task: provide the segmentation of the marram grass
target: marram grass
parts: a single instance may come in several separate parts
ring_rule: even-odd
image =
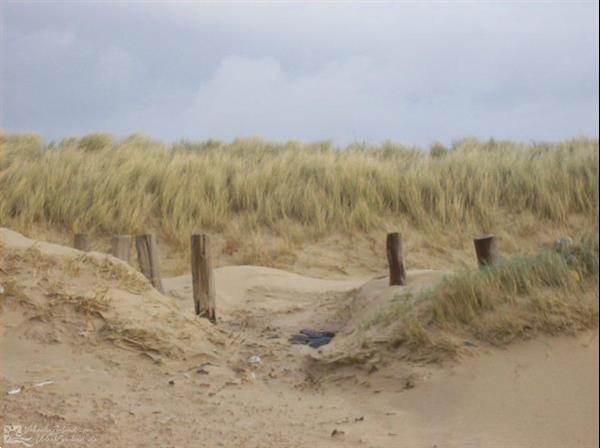
[[[227,143],[214,140],[168,144],[135,135],[119,141],[106,134],[94,134],[44,145],[36,135],[2,133],[0,137],[0,224],[23,230],[36,223],[71,231],[114,233],[133,233],[153,230],[181,247],[187,246],[190,232],[200,229],[223,234],[235,232],[234,226],[250,229],[268,229],[275,232],[317,237],[340,231],[366,231],[380,227],[385,220],[401,219],[422,228],[458,229],[467,225],[486,231],[501,216],[517,216],[525,211],[545,223],[564,223],[571,214],[594,219],[597,213],[598,140],[582,138],[550,143],[525,144],[507,141],[482,141],[464,138],[446,149],[437,143],[431,152],[387,142],[377,145],[354,143],[345,148],[335,148],[328,142],[302,143],[274,143],[256,139],[240,139]]]
[[[573,333],[598,327],[598,240],[596,235],[591,239],[585,239],[561,252],[546,249],[534,256],[505,259],[493,266],[482,269],[472,268],[453,273],[436,285],[415,295],[400,294],[385,308],[361,324],[354,336],[361,342],[357,345],[366,354],[373,353],[372,347],[384,341],[390,349],[403,351],[406,357],[417,360],[438,360],[458,355],[465,340],[502,346],[515,340],[529,338],[538,333],[553,335]],[[346,356],[357,357],[356,350],[349,350]]]

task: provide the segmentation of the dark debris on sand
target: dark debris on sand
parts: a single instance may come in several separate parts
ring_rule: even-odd
[[[310,346],[312,348],[318,348],[322,346],[330,343],[332,339],[335,335],[335,333],[330,331],[320,331],[308,329],[303,329],[297,334],[292,335],[289,339],[289,342],[293,344],[301,344]]]

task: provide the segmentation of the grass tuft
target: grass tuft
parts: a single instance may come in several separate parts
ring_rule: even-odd
[[[521,257],[502,261],[494,266],[483,269],[465,271],[447,278],[438,286],[425,294],[422,299],[431,302],[431,322],[436,323],[448,323],[469,324],[483,312],[492,311],[507,303],[516,303],[521,296],[534,296],[536,292],[549,289],[557,291],[566,296],[578,296],[587,286],[598,281],[598,241],[584,240],[581,244],[575,245],[563,252],[558,252],[547,250],[534,257]]]

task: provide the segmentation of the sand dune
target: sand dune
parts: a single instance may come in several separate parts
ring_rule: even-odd
[[[274,269],[249,266],[224,267],[216,270],[217,303],[220,320],[216,326],[193,316],[190,276],[165,279],[166,296],[155,291],[133,268],[112,257],[30,240],[7,229],[0,229],[0,283],[6,291],[0,296],[2,422],[11,425],[62,425],[86,434],[87,440],[79,446],[337,447],[590,447],[598,445],[598,332],[572,337],[540,338],[499,349],[476,345],[464,358],[443,365],[415,364],[383,358],[375,370],[358,365],[313,371],[311,360],[341,348],[346,334],[357,324],[357,311],[363,316],[388,302],[400,287],[388,288],[385,279],[354,278],[334,281],[311,278]],[[319,351],[287,343],[289,335],[305,327],[334,329],[339,332],[333,342]],[[440,280],[445,271],[409,271],[410,288],[420,289]],[[248,363],[250,356],[260,356],[261,363]],[[45,441],[44,446],[60,446],[60,442]]]

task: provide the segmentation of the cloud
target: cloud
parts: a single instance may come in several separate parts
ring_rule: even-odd
[[[312,70],[295,73],[275,58],[249,58],[241,56],[230,56],[222,60],[211,77],[202,84],[188,113],[190,129],[195,129],[199,136],[229,138],[242,135],[267,135],[273,138],[334,139],[343,143],[356,139],[379,140],[392,137],[409,143],[424,144],[436,138],[448,140],[466,135],[509,137],[524,139],[565,137],[564,127],[550,127],[549,123],[565,123],[572,120],[571,134],[597,133],[597,125],[593,124],[593,103],[584,95],[595,90],[576,69],[567,64],[535,67],[521,73],[507,73],[504,68],[505,60],[463,59],[459,65],[445,65],[436,60],[425,66],[413,64],[409,57],[402,59],[363,56],[331,61]]]
[[[119,133],[140,131],[168,139],[209,137],[232,138],[241,135],[261,135],[267,138],[332,138],[344,142],[355,138],[377,140],[391,138],[424,145],[435,139],[449,140],[466,135],[532,139],[560,138],[578,134],[598,135],[598,4],[396,3],[387,4],[285,3],[222,4],[208,3],[160,4],[105,3],[53,5],[10,3],[5,8],[2,93],[5,112],[2,126],[12,130],[35,129],[50,137],[98,129]]]
[[[330,136],[348,126],[352,127],[356,112],[370,107],[370,103],[373,99],[368,87],[374,87],[377,77],[368,69],[369,61],[361,58],[348,60],[342,63],[334,62],[309,73],[297,75],[283,69],[281,63],[271,58],[256,59],[234,56],[223,59],[212,77],[199,88],[191,112],[205,135],[212,133],[227,137],[238,135],[270,135],[276,138],[320,138]]]
[[[24,68],[28,65],[41,63],[46,64],[51,63],[52,59],[58,57],[62,57],[74,48],[76,40],[74,33],[67,31],[50,28],[40,29],[16,38],[8,42],[8,45],[3,45],[3,51],[8,57],[10,54],[10,65]]]
[[[37,48],[46,51],[64,51],[72,48],[75,41],[75,35],[70,32],[53,29],[46,29],[27,36],[31,41],[28,45],[33,48]]]
[[[115,87],[118,89],[124,89],[130,85],[140,73],[142,69],[140,63],[135,60],[128,52],[117,46],[111,46],[100,51],[96,61],[96,74],[99,85],[105,87]]]

